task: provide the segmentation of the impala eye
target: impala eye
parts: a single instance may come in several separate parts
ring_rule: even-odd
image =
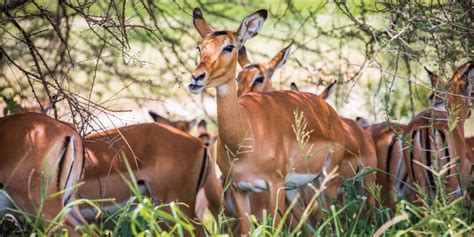
[[[224,47],[222,51],[225,52],[230,52],[228,53],[232,52],[235,47],[233,45],[229,45],[225,47]]]
[[[258,77],[254,79],[254,84],[260,83],[261,85],[264,81],[264,77],[262,76],[258,76]]]
[[[199,46],[196,46],[196,48],[200,53],[200,49]]]

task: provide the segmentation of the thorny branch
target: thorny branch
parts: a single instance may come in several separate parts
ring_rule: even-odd
[[[423,105],[422,98],[414,98],[411,86],[420,84],[412,82],[422,66],[427,65],[445,77],[449,76],[453,68],[472,57],[474,41],[473,10],[469,0],[456,2],[380,1],[370,5],[368,1],[324,1],[302,7],[293,1],[283,0],[272,6],[253,1],[243,1],[238,6],[231,1],[176,1],[170,2],[135,0],[118,0],[106,1],[86,0],[82,1],[68,0],[49,1],[27,0],[5,0],[0,5],[0,78],[7,78],[0,82],[0,93],[4,96],[11,94],[34,98],[43,111],[47,110],[45,100],[51,103],[57,117],[68,115],[83,133],[86,127],[103,127],[95,118],[94,110],[106,113],[112,111],[108,106],[119,97],[135,97],[138,103],[144,98],[160,99],[175,96],[188,96],[191,102],[203,107],[203,100],[192,97],[184,89],[175,95],[171,94],[170,89],[185,84],[188,73],[194,65],[197,54],[192,48],[198,37],[192,26],[190,13],[195,6],[202,8],[210,25],[216,29],[237,28],[242,18],[254,9],[269,8],[268,28],[257,37],[274,45],[286,45],[291,41],[295,41],[289,63],[295,72],[281,78],[281,89],[286,89],[287,81],[297,78],[306,85],[321,85],[337,80],[345,89],[336,91],[347,100],[354,87],[361,84],[361,78],[366,79],[367,89],[377,94],[379,90],[371,88],[367,71],[376,67],[383,71],[395,72],[396,77],[381,72],[379,87],[384,80],[407,78],[409,89],[406,93],[411,98],[404,104],[391,99],[385,106],[391,107],[386,116],[398,118],[413,116],[417,106]],[[252,59],[268,60],[275,52],[258,48],[249,50]],[[325,17],[337,12],[342,17],[325,23]],[[354,51],[346,52],[348,48],[356,48],[362,59],[355,62]],[[147,61],[141,55],[153,50],[154,57]],[[68,111],[56,111],[56,102],[66,107]],[[382,89],[386,96],[391,92]],[[399,57],[404,63],[398,65]],[[236,9],[227,12],[222,9]]]

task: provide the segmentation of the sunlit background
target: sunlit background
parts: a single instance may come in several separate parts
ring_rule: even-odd
[[[152,121],[147,112],[151,110],[171,119],[205,118],[215,122],[216,112],[213,88],[202,95],[193,95],[187,91],[191,71],[196,65],[198,53],[196,45],[200,37],[193,27],[191,14],[194,7],[201,7],[208,23],[216,30],[236,30],[242,18],[260,8],[268,9],[270,13],[261,33],[246,44],[251,61],[257,63],[266,62],[281,49],[294,42],[288,62],[273,77],[274,89],[287,90],[291,82],[296,82],[302,91],[319,93],[331,82],[338,81],[337,88],[329,101],[341,115],[351,118],[362,115],[372,122],[393,121],[407,122],[417,113],[430,106],[428,99],[431,87],[424,65],[445,79],[451,78],[453,69],[473,57],[473,39],[469,17],[462,14],[467,6],[460,4],[415,3],[402,11],[400,5],[367,1],[180,1],[74,1],[58,6],[56,1],[38,1],[17,7],[11,16],[0,15],[0,45],[3,57],[0,61],[0,105],[4,112],[13,112],[17,107],[37,106],[39,101],[46,105],[52,96],[57,111],[48,113],[61,119],[74,122],[83,133],[128,124]],[[474,119],[466,122],[466,135],[474,135]]]

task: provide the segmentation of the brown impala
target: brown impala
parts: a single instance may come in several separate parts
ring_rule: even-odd
[[[233,183],[231,193],[240,221],[240,229],[245,235],[249,230],[249,221],[247,216],[250,212],[249,192],[268,192],[270,197],[265,206],[272,216],[278,208],[283,212],[285,205],[285,180],[296,186],[301,186],[319,177],[325,168],[330,171],[337,168],[341,163],[344,151],[344,141],[342,123],[337,113],[317,95],[288,91],[279,91],[249,95],[237,96],[237,89],[235,81],[238,51],[246,41],[256,35],[262,27],[267,15],[267,10],[260,10],[244,18],[237,31],[213,31],[204,19],[201,11],[197,7],[193,12],[193,24],[203,39],[199,42],[200,62],[192,74],[192,80],[188,89],[195,94],[199,94],[206,88],[216,87],[217,91],[217,114],[219,134],[217,162],[224,175],[230,175]],[[306,131],[312,131],[306,149],[302,152],[294,131],[295,112],[303,113],[308,126]],[[335,198],[340,180],[333,179],[328,185],[328,193]],[[317,152],[312,151],[310,157],[306,160],[304,154],[313,147]],[[332,157],[327,163],[326,158],[332,149]],[[279,223],[279,216],[275,216],[275,223]]]
[[[421,189],[431,195],[435,194],[437,184],[435,175],[432,171],[439,172],[439,175],[447,179],[447,191],[454,198],[463,196],[472,177],[471,170],[472,163],[467,157],[466,146],[464,138],[464,124],[470,113],[471,102],[472,98],[472,89],[474,82],[474,62],[469,62],[459,67],[455,72],[451,79],[447,82],[447,111],[442,111],[429,109],[422,112],[412,119],[405,129],[404,133],[405,141],[404,147],[409,147],[404,150],[404,157],[410,179],[420,185]]]
[[[369,125],[365,119],[359,117],[355,120],[370,134],[374,141],[377,155],[377,166],[378,170],[377,175],[377,182],[381,187],[381,196],[383,205],[393,209],[395,204],[397,201],[397,193],[403,196],[407,194],[409,185],[408,180],[408,176],[403,157],[401,136],[406,125],[397,123],[380,123]]]
[[[41,218],[47,221],[52,221],[62,211],[66,205],[76,198],[76,190],[75,186],[81,178],[84,160],[83,144],[80,136],[71,125],[56,120],[48,116],[36,113],[20,113],[0,118],[0,188],[8,193],[21,210],[29,214],[36,215],[42,199],[45,198],[41,211]],[[66,216],[65,227],[71,231],[75,226],[87,223],[76,210],[79,208],[73,208],[72,212]],[[4,214],[3,208],[13,208],[7,198],[0,193],[0,214]],[[41,197],[42,189],[46,190],[45,197]],[[42,171],[46,172],[43,177]]]
[[[198,130],[198,137],[204,144],[207,149],[209,157],[208,167],[209,171],[209,174],[204,184],[203,188],[200,189],[197,194],[195,211],[198,218],[203,221],[205,211],[207,207],[217,220],[220,208],[221,208],[221,197],[223,190],[223,186],[220,179],[216,174],[216,165],[214,161],[214,151],[213,147],[218,135],[214,134],[210,135],[207,130],[207,125],[205,120],[201,120],[198,125],[197,132]],[[196,118],[190,121],[182,120],[177,120],[173,121],[163,117],[154,112],[150,111],[148,112],[155,122],[162,124],[169,125],[182,131],[189,133],[196,122]]]
[[[125,202],[131,197],[132,193],[123,178],[129,176],[124,160],[128,162],[141,192],[150,195],[156,203],[168,203],[172,201],[176,201],[187,204],[180,209],[189,217],[195,219],[195,203],[198,190],[203,187],[209,172],[209,160],[204,146],[200,140],[182,131],[167,125],[162,125],[158,123],[144,123],[146,124],[132,125],[110,130],[85,137],[85,143],[87,151],[87,163],[84,173],[84,184],[79,191],[81,197],[89,199],[112,198],[119,204]],[[82,208],[85,217],[92,219],[97,214],[87,208]],[[101,203],[106,210],[114,211],[113,202]],[[200,228],[195,230],[197,235],[204,234]]]
[[[377,168],[377,155],[374,141],[370,135],[355,121],[347,118],[341,117],[344,129],[345,151],[343,161],[339,172],[343,178],[350,178],[355,176],[359,170],[364,169]],[[376,208],[376,201],[373,192],[375,191],[376,177],[376,173],[372,172],[364,176],[366,191],[368,199],[367,201],[370,208]],[[337,82],[333,82],[326,87],[320,95],[325,100],[330,96]],[[292,83],[291,88],[294,90],[298,90],[296,84]],[[364,191],[358,187],[357,191],[361,193]]]

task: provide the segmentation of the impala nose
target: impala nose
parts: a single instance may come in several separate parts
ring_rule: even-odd
[[[196,75],[192,74],[192,80],[188,87],[191,93],[197,94],[201,92],[204,86],[204,79],[206,75],[207,74],[203,73],[202,74],[195,76]]]
[[[204,77],[205,79],[205,73],[203,73],[197,76],[193,75],[192,76],[192,82],[196,82],[196,84],[200,85],[204,85],[202,84],[203,82]]]

